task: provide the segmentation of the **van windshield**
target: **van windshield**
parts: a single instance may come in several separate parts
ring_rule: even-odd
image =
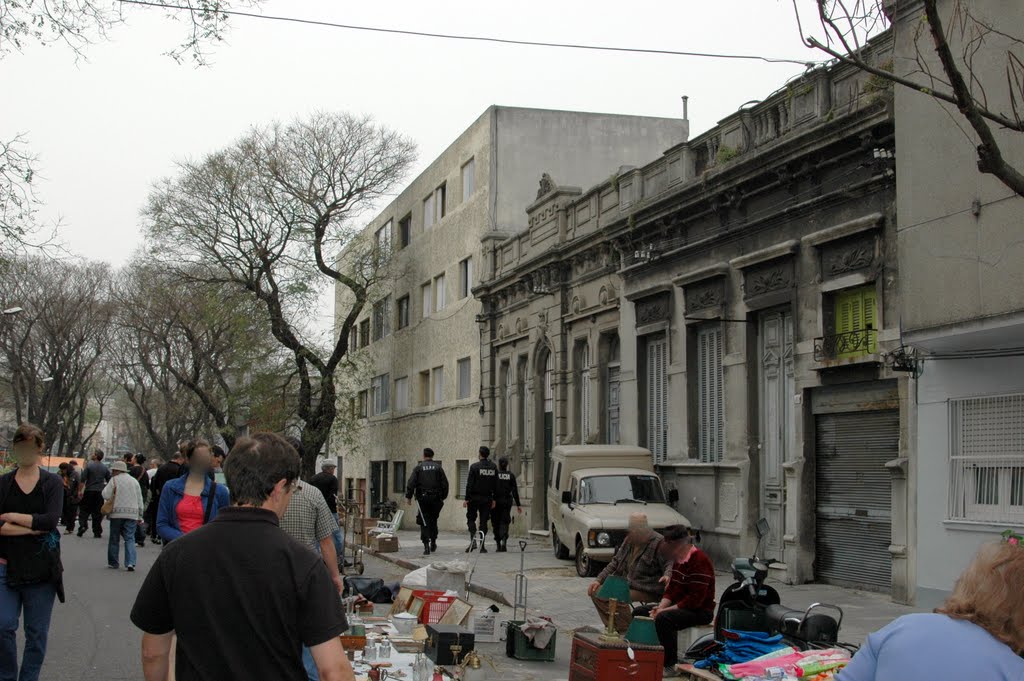
[[[580,504],[599,503],[613,504],[618,503],[665,503],[665,499],[659,478],[654,475],[609,475],[607,476],[594,476],[583,478],[580,483],[579,500]]]

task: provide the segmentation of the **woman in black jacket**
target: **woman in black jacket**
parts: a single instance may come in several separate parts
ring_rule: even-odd
[[[22,424],[13,437],[13,451],[17,466],[15,470],[0,477],[0,678],[24,681],[37,681],[44,660],[51,615],[55,596],[64,601],[60,553],[60,533],[58,527],[63,508],[64,488],[60,477],[41,468],[39,463],[45,445],[43,432],[37,426]],[[16,635],[19,622],[19,611],[24,613],[25,646],[19,672]]]

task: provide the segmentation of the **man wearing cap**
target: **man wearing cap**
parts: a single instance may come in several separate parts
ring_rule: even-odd
[[[497,545],[497,552],[507,552],[507,541],[511,523],[511,510],[513,503],[517,507],[517,511],[521,516],[522,510],[516,477],[509,469],[509,461],[507,457],[500,457],[499,462],[499,470],[497,474],[497,484],[495,496],[496,505],[493,516],[494,532]]]
[[[120,540],[124,540],[125,569],[130,572],[134,571],[137,557],[135,539],[136,529],[142,521],[144,506],[141,488],[137,480],[130,475],[128,465],[122,460],[114,462],[111,467],[112,477],[102,490],[101,494],[103,501],[112,500],[112,509],[109,515],[110,530],[107,559],[108,567],[112,569],[119,569],[119,558]]]
[[[662,548],[663,537],[649,527],[647,516],[642,513],[632,513],[629,517],[629,531],[610,562],[587,589],[603,622],[607,623],[610,612],[609,600],[597,598],[597,593],[606,578],[613,575],[625,578],[629,582],[631,602],[658,603],[672,574],[674,558]],[[614,627],[616,631],[622,633],[626,631],[632,619],[631,609],[628,605],[616,609]]]
[[[464,506],[467,510],[467,524],[471,541],[465,552],[471,552],[477,549],[477,516],[479,516],[479,530],[486,537],[489,518],[496,505],[495,494],[497,487],[497,466],[489,460],[490,452],[488,446],[480,446],[479,451],[479,460],[470,466],[466,485]],[[480,553],[487,553],[484,538],[479,543]]]
[[[449,492],[449,484],[441,464],[434,461],[434,451],[430,448],[424,448],[422,461],[414,468],[408,480],[405,493],[407,504],[411,504],[414,495],[419,509],[418,523],[421,527],[421,539],[424,547],[423,556],[437,550],[438,518]]]
[[[321,466],[321,472],[313,476],[310,480],[310,484],[321,492],[328,506],[336,521],[338,521],[337,499],[339,491],[339,484],[336,474],[336,463],[326,459]],[[340,566],[344,558],[344,529],[339,526],[332,536]]]

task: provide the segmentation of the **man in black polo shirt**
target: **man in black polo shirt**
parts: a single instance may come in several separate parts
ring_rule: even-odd
[[[166,681],[173,634],[177,634],[176,673],[177,681],[306,681],[300,648],[304,645],[310,648],[322,681],[354,681],[355,677],[338,637],[347,627],[337,590],[318,556],[280,530],[277,522],[288,506],[300,466],[298,453],[278,435],[262,433],[238,441],[227,460],[225,472],[233,506],[221,510],[215,520],[167,545],[151,569],[139,593],[131,613],[132,622],[145,632],[141,643],[145,681]]]

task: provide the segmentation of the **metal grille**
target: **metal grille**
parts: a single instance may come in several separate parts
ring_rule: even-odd
[[[829,583],[888,591],[891,584],[891,477],[884,465],[898,456],[899,428],[898,410],[819,415],[816,421],[816,512],[817,524],[815,570],[816,578]]]
[[[950,465],[948,515],[950,519],[1011,524],[1024,521],[1024,394],[950,400]]]

